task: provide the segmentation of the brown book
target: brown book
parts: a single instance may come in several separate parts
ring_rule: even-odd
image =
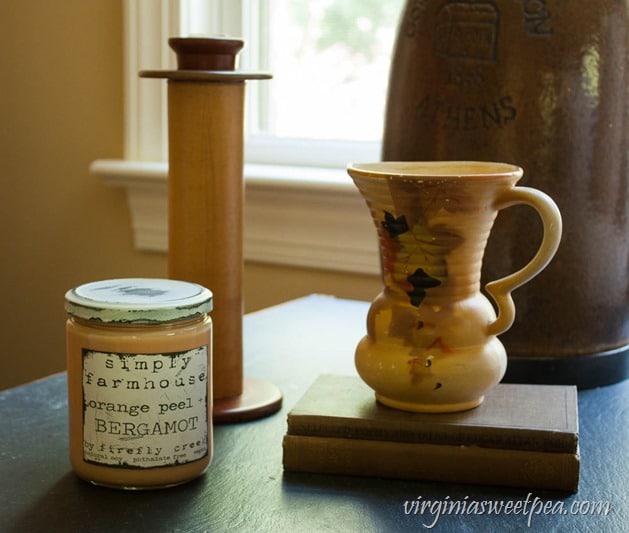
[[[527,450],[518,450],[430,444],[321,437],[285,435],[283,445],[283,455],[284,469],[288,471],[441,481],[449,482],[574,491],[578,489],[579,471],[579,453],[552,453]]]
[[[389,408],[376,402],[373,391],[356,376],[321,375],[288,414],[288,434],[321,438],[445,445],[561,453],[577,455],[578,441],[577,393],[575,386],[499,384],[487,394],[484,402],[477,408],[458,413],[440,414],[411,413]]]

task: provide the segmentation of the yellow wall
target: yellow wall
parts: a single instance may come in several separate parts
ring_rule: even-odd
[[[65,354],[63,297],[66,290],[83,282],[121,276],[166,276],[166,256],[134,251],[124,190],[108,188],[88,172],[90,162],[99,158],[123,157],[122,32],[122,2],[111,0],[1,0],[0,5],[0,164],[2,184],[0,218],[1,279],[0,330],[0,390],[65,369]],[[244,269],[246,310],[254,310],[313,292],[366,300],[372,298],[379,288],[378,278],[251,264]]]

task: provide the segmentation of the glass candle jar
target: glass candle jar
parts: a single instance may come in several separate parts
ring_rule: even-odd
[[[71,464],[78,476],[94,484],[126,489],[164,488],[186,482],[204,473],[212,459],[212,323],[209,314],[212,308],[212,292],[194,283],[162,279],[116,279],[85,284],[66,292],[65,306],[68,316],[66,327],[69,419],[69,448]]]

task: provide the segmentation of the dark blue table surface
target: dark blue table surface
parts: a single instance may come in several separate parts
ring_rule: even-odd
[[[0,532],[37,532],[41,531],[114,532],[228,532],[385,532],[430,530],[441,531],[629,532],[629,381],[597,389],[579,391],[579,433],[581,457],[580,489],[576,494],[508,488],[306,474],[283,474],[281,441],[286,430],[286,414],[320,373],[354,374],[353,351],[363,332],[368,303],[314,295],[245,316],[245,374],[266,379],[278,385],[285,396],[282,411],[263,420],[215,427],[214,460],[206,475],[194,482],[171,489],[141,492],[126,492],[92,486],[74,477],[68,459],[66,376],[62,373],[0,393]],[[510,501],[529,502],[513,508],[520,512],[487,512],[488,501],[505,505]],[[439,515],[438,511],[448,500],[465,503],[465,512]],[[411,501],[431,501],[424,514],[411,512]]]

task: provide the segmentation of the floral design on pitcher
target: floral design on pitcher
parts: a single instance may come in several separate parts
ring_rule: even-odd
[[[386,210],[381,225],[384,232],[383,246],[392,253],[383,254],[383,269],[390,277],[392,282],[403,289],[409,298],[411,305],[419,307],[425,298],[427,289],[438,287],[448,278],[446,258],[449,252],[459,244],[461,237],[441,224],[430,228],[425,219],[421,217],[410,227],[404,215],[396,216]]]

